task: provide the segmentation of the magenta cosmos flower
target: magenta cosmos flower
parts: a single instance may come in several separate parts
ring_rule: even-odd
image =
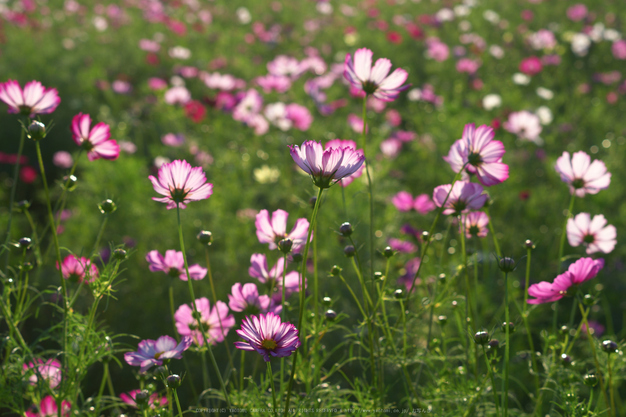
[[[32,361],[27,364],[23,364],[23,369],[28,378],[30,385],[36,386],[37,384],[39,376],[48,383],[51,389],[55,389],[59,384],[61,380],[61,363],[55,359],[49,359],[45,362],[41,359],[36,359],[34,364]]]
[[[453,187],[449,184],[443,185],[436,187],[433,193],[433,201],[439,207],[444,207],[443,214],[449,215],[453,214],[456,216],[471,210],[480,210],[488,199],[488,195],[483,193],[483,187],[479,184],[461,181],[457,181]],[[449,192],[448,200],[445,199]]]
[[[465,125],[462,137],[454,143],[450,149],[448,156],[444,158],[451,166],[454,171],[458,173],[465,165],[465,170],[471,174],[475,174],[480,182],[485,186],[490,186],[498,184],[506,180],[509,176],[509,167],[501,161],[505,152],[505,148],[502,142],[493,140],[494,136],[494,131],[490,126],[482,125],[476,128],[474,123]]]
[[[287,322],[282,323],[280,317],[271,312],[264,315],[246,317],[242,323],[241,329],[236,331],[239,336],[245,340],[245,342],[235,342],[235,345],[238,349],[250,351],[256,351],[261,354],[266,362],[269,362],[271,357],[278,357],[278,358],[290,356],[300,345],[298,334],[299,333],[295,326]]]
[[[213,185],[210,183],[206,183],[206,177],[201,167],[192,168],[188,162],[183,160],[176,160],[170,163],[163,164],[158,171],[158,179],[153,176],[149,176],[155,191],[165,197],[153,197],[152,199],[159,202],[167,203],[167,210],[178,207],[184,209],[190,201],[197,201],[209,198],[212,194]]]
[[[293,242],[292,251],[297,252],[300,247],[305,244],[307,238],[309,223],[304,217],[297,220],[293,228],[288,235],[286,231],[287,225],[287,221],[289,214],[285,211],[280,209],[273,212],[271,220],[268,211],[264,209],[257,214],[255,223],[256,229],[256,233],[260,243],[268,243],[270,250],[278,249],[277,243],[284,239],[289,239]]]
[[[569,243],[572,247],[576,247],[582,244],[586,246],[586,254],[592,254],[598,252],[609,253],[613,250],[616,244],[616,228],[612,225],[606,226],[607,221],[603,215],[596,215],[592,220],[589,213],[580,213],[573,218],[569,218],[567,225],[567,235]]]
[[[250,259],[251,265],[249,268],[249,276],[256,278],[270,288],[273,288],[275,292],[272,294],[272,298],[275,303],[282,303],[282,290],[284,284],[285,287],[285,296],[287,297],[295,292],[299,292],[300,278],[300,274],[295,271],[287,272],[283,283],[284,258],[279,258],[276,264],[272,269],[268,271],[267,260],[265,255],[261,254],[253,254]],[[304,287],[306,288],[307,282],[305,278]]]
[[[154,365],[158,366],[163,365],[164,361],[168,361],[171,359],[181,359],[184,351],[188,349],[193,342],[192,338],[188,336],[184,336],[179,344],[176,340],[170,336],[164,335],[155,340],[144,340],[139,343],[138,347],[138,351],[125,353],[124,358],[127,363],[132,366],[140,366],[140,373],[145,373],[148,369]]]
[[[325,151],[320,143],[313,141],[305,141],[300,148],[296,145],[290,145],[290,152],[293,159],[300,168],[311,176],[315,185],[321,188],[328,188],[343,179],[356,173],[365,161],[364,155],[355,149],[350,147],[328,148]]]
[[[582,150],[573,154],[570,161],[570,154],[567,152],[563,152],[562,156],[558,158],[554,169],[560,174],[561,180],[569,185],[570,192],[578,197],[583,197],[587,194],[596,194],[601,190],[608,188],[611,178],[611,173],[607,172],[605,164],[599,160],[595,160],[591,163],[591,157]]]
[[[101,158],[110,160],[114,160],[118,158],[120,152],[120,148],[116,141],[110,138],[110,126],[102,122],[98,123],[92,128],[90,128],[91,122],[90,114],[84,114],[80,113],[73,118],[71,127],[75,143],[79,146],[83,147],[88,153],[88,157],[90,161],[96,160]]]
[[[31,411],[26,411],[25,414],[26,417],[58,417],[58,410],[56,401],[54,397],[49,395],[42,399],[38,407],[34,404]],[[61,404],[61,415],[65,417],[69,416],[69,413],[71,409],[71,403],[64,400]]]
[[[148,400],[148,404],[149,408],[153,409],[167,405],[168,401],[166,397],[159,396],[157,393],[153,393]],[[126,404],[134,408],[138,408],[136,401],[136,394],[142,391],[138,389],[129,392],[120,394],[120,399]]]
[[[214,345],[218,342],[222,342],[229,331],[235,324],[235,320],[232,314],[229,314],[228,306],[220,300],[212,309],[207,298],[203,297],[195,300],[195,305],[197,310],[200,315],[200,321],[206,334],[207,339],[210,344]],[[178,333],[184,336],[191,336],[196,344],[200,346],[204,345],[204,339],[201,333],[198,320],[193,317],[194,311],[190,305],[182,304],[178,309],[174,315],[175,323]]]
[[[267,312],[271,302],[270,296],[264,295],[259,295],[258,290],[256,285],[252,283],[247,283],[243,285],[241,283],[237,283],[232,286],[231,294],[228,295],[230,309],[237,312],[245,312],[249,314],[255,314]]]
[[[0,100],[4,101],[9,107],[8,113],[19,113],[26,116],[32,117],[36,114],[45,114],[52,113],[60,103],[57,90],[53,88],[46,88],[38,81],[32,81],[26,84],[22,91],[18,81],[10,80],[4,83],[0,83]]]
[[[465,229],[466,237],[471,238],[475,236],[478,237],[486,237],[488,233],[488,228],[489,218],[487,214],[483,212],[469,212],[464,217]]]
[[[425,194],[417,195],[414,200],[410,193],[405,191],[401,191],[392,197],[391,201],[398,210],[404,212],[414,209],[421,214],[426,214],[435,209],[435,205],[432,201],[429,195]]]
[[[64,278],[75,282],[79,282],[93,283],[99,274],[97,267],[88,259],[84,257],[77,258],[77,257],[71,254],[64,258],[60,268]],[[57,263],[57,269],[59,269],[58,261]]]
[[[582,258],[569,266],[568,270],[556,277],[552,283],[544,281],[530,286],[528,290],[528,294],[536,298],[527,300],[528,304],[539,304],[551,302],[561,299],[580,284],[595,277],[605,264],[603,259]]]
[[[393,73],[389,74],[392,65],[389,59],[383,58],[378,59],[372,68],[372,60],[373,52],[366,48],[361,48],[355,52],[353,61],[351,55],[347,53],[344,65],[344,76],[351,84],[355,88],[384,101],[392,101],[396,99],[400,92],[408,88],[411,84],[401,85],[406,81],[408,74],[404,69],[397,68]]]
[[[145,255],[148,262],[150,271],[155,272],[161,271],[172,277],[177,277],[183,281],[187,281],[187,275],[185,270],[183,252],[172,250],[167,250],[164,257],[158,251],[154,250]],[[208,270],[197,264],[193,265],[189,266],[189,274],[193,280],[200,280],[204,278]]]
[[[363,150],[357,149],[357,146],[355,142],[351,140],[334,139],[326,143],[325,150],[332,148],[343,148],[348,147],[355,150],[359,155],[364,155]],[[344,187],[345,187],[352,183],[355,179],[361,177],[364,169],[364,164],[362,164],[359,169],[352,174],[343,178],[338,182]]]

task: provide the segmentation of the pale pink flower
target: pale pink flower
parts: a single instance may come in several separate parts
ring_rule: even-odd
[[[247,122],[254,115],[259,114],[262,108],[263,99],[257,91],[253,89],[249,89],[244,95],[240,102],[236,105],[233,111],[233,118],[238,121]]]
[[[352,129],[355,133],[362,133],[363,129],[364,123],[363,119],[355,114],[352,113],[348,115],[347,120],[348,124]],[[366,132],[368,132],[370,127],[366,127]]]
[[[539,145],[543,142],[539,136],[542,130],[542,127],[538,116],[528,111],[524,111],[514,112],[510,114],[508,119],[504,124],[504,128],[508,131],[517,135],[520,139],[529,140]]]
[[[13,80],[9,80],[0,84],[0,100],[6,103],[9,106],[8,113],[19,113],[32,118],[36,114],[45,114],[52,113],[60,103],[57,90],[53,88],[46,88],[38,81],[33,81],[26,83],[23,90],[21,88],[18,82]]]
[[[289,239],[292,241],[292,251],[297,252],[300,247],[305,244],[309,226],[308,220],[304,218],[297,219],[293,228],[288,235],[286,231],[287,225],[287,221],[289,214],[285,211],[280,209],[273,212],[270,220],[268,211],[264,209],[257,214],[255,223],[257,236],[260,243],[269,243],[269,249],[273,250],[278,248],[277,244],[280,240]]]
[[[280,358],[290,356],[300,346],[299,333],[295,326],[287,322],[281,322],[281,317],[269,311],[267,314],[263,315],[247,317],[243,320],[241,329],[236,331],[239,336],[245,340],[244,342],[235,342],[235,346],[239,349],[249,351],[255,351],[263,356],[265,362],[269,362],[272,357]]]
[[[403,142],[397,139],[392,137],[381,142],[380,147],[382,154],[390,158],[396,158],[400,152],[402,148]]]
[[[48,395],[41,400],[39,406],[34,405],[30,410],[25,412],[25,417],[56,417],[59,415],[56,401],[54,397],[50,395]],[[61,417],[68,417],[70,413],[71,407],[71,403],[65,400],[61,404]]]
[[[213,185],[206,182],[206,177],[201,167],[192,168],[188,162],[183,160],[176,160],[172,162],[163,164],[159,169],[158,174],[158,179],[151,175],[149,177],[156,192],[165,197],[153,197],[152,199],[159,202],[167,203],[167,210],[178,207],[184,209],[190,201],[198,201],[209,198],[212,194]]]
[[[291,78],[281,75],[276,75],[268,74],[268,75],[256,78],[255,81],[263,90],[267,95],[273,91],[280,93],[284,93],[291,88]]]
[[[428,49],[426,55],[430,58],[435,60],[439,62],[445,61],[449,57],[450,51],[448,45],[442,42],[437,38],[430,38],[426,40],[426,44]]]
[[[91,161],[96,160],[101,158],[110,160],[114,160],[118,158],[120,151],[119,145],[117,144],[116,140],[110,139],[110,126],[102,122],[98,123],[92,128],[90,128],[91,122],[90,115],[80,113],[73,118],[71,127],[75,143],[79,146],[83,147],[88,153],[88,159]]]
[[[569,7],[566,12],[568,18],[573,21],[580,21],[584,19],[587,15],[588,11],[587,7],[583,4],[576,4],[574,5]]]
[[[177,277],[184,282],[188,280],[184,265],[184,258],[182,252],[173,250],[167,250],[164,257],[156,250],[151,250],[146,256],[146,260],[149,264],[150,271],[155,272],[161,271],[172,277]],[[204,278],[208,270],[197,264],[189,265],[189,274],[193,280],[200,280]]]
[[[146,39],[141,39],[139,42],[139,48],[147,52],[150,52],[155,53],[159,51],[161,47],[161,45],[157,42],[152,40]]]
[[[363,151],[357,148],[356,142],[349,140],[333,139],[335,140],[328,141],[325,146],[325,150],[332,148],[341,148],[348,147],[354,150],[361,155],[363,155]],[[350,184],[357,178],[361,177],[365,167],[364,163],[359,169],[352,174],[340,180],[339,182],[344,188]]]
[[[35,359],[35,363],[31,362],[23,364],[23,369],[28,378],[30,385],[36,386],[37,384],[39,376],[48,383],[51,389],[55,389],[61,381],[61,363],[55,359],[49,359],[44,362],[42,359]]]
[[[580,213],[567,221],[567,235],[569,243],[572,247],[576,247],[582,244],[587,247],[586,254],[592,254],[598,252],[609,253],[613,250],[616,244],[616,228],[612,225],[606,225],[607,221],[603,215],[597,215],[591,220],[589,213]]]
[[[391,201],[398,210],[404,212],[413,209],[417,211],[421,214],[426,214],[431,211],[435,209],[435,205],[427,194],[423,194],[419,195],[414,198],[411,194],[405,191],[401,191],[393,196]]]
[[[167,133],[161,139],[162,143],[167,146],[175,147],[179,147],[183,145],[185,141],[185,137],[181,134]]]
[[[274,294],[272,294],[273,306],[282,302],[282,288],[285,287],[285,296],[287,297],[295,292],[299,292],[300,278],[300,274],[295,271],[285,273],[284,283],[283,281],[284,267],[285,266],[284,257],[279,258],[273,268],[268,271],[267,260],[265,255],[261,254],[252,254],[250,261],[251,265],[248,271],[250,276],[257,279],[269,288],[274,288]],[[305,289],[307,282],[305,278]],[[271,310],[276,312],[277,310]]]
[[[554,33],[549,30],[545,29],[541,29],[534,33],[529,36],[528,40],[532,48],[536,50],[541,50],[546,49],[550,50],[557,46],[557,42]]]
[[[148,85],[151,90],[161,90],[167,88],[167,82],[161,78],[153,77],[148,80]]]
[[[456,68],[457,72],[461,73],[474,74],[479,68],[481,64],[479,61],[466,58],[462,58],[456,63]]]
[[[53,156],[53,164],[58,167],[61,168],[68,168],[72,167],[73,163],[73,159],[70,153],[65,151],[57,151]]]
[[[471,212],[464,215],[465,229],[465,234],[468,239],[474,237],[486,237],[488,233],[488,228],[489,218],[486,213],[482,212]],[[461,233],[463,232],[461,229]]]
[[[158,366],[163,365],[164,361],[168,361],[172,359],[181,359],[183,352],[189,348],[193,341],[191,337],[187,336],[183,337],[180,343],[177,344],[176,340],[170,336],[164,335],[155,340],[146,339],[140,342],[136,352],[128,352],[124,354],[124,358],[127,363],[132,366],[140,366],[140,373],[144,373],[154,365]]]
[[[479,184],[462,181],[457,181],[453,187],[449,184],[439,186],[434,189],[433,196],[434,203],[439,207],[445,207],[442,213],[447,215],[454,214],[456,217],[462,213],[466,213],[471,210],[478,210],[482,208],[488,199],[488,195],[483,193],[483,187]],[[445,199],[449,192],[449,198]]]
[[[344,65],[344,77],[350,82],[352,86],[364,91],[367,95],[372,95],[377,98],[384,101],[392,101],[396,99],[401,91],[406,89],[411,85],[402,85],[408,77],[408,73],[404,70],[399,68],[389,75],[391,64],[390,60],[385,58],[379,58],[372,68],[372,60],[373,52],[366,48],[361,48],[355,52],[353,61],[350,54],[347,54]]]
[[[558,158],[554,169],[560,174],[561,180],[569,185],[570,192],[578,197],[583,197],[587,194],[596,194],[601,190],[608,188],[611,178],[611,173],[607,172],[605,164],[599,160],[594,160],[592,163],[590,156],[583,151],[575,152],[571,159],[569,152],[563,152],[562,156]]]
[[[313,120],[312,116],[308,109],[305,107],[295,103],[292,103],[286,106],[286,117],[292,122],[294,127],[299,130],[304,131],[308,130]]]
[[[271,301],[269,296],[265,295],[259,295],[256,285],[252,283],[247,283],[243,285],[241,283],[237,283],[232,286],[231,292],[228,296],[229,300],[229,306],[232,311],[239,312],[246,312],[246,314],[255,314],[267,312]]]
[[[616,40],[612,45],[611,49],[613,56],[617,59],[622,60],[626,60],[626,40]]]
[[[200,315],[200,321],[202,324],[209,344],[214,345],[219,342],[222,342],[229,331],[235,324],[234,316],[230,314],[228,306],[223,301],[217,301],[216,306],[211,307],[208,299],[204,297],[195,300],[195,305],[197,310]],[[178,333],[184,336],[191,336],[196,344],[200,346],[204,344],[204,339],[200,331],[200,325],[198,321],[194,316],[192,306],[184,304],[179,307],[174,315],[175,323]]]
[[[191,100],[191,93],[185,87],[181,86],[175,86],[166,91],[164,98],[165,102],[170,105],[179,104],[183,105],[187,103]]]
[[[302,69],[298,60],[295,58],[284,55],[279,55],[272,61],[267,64],[267,68],[269,73],[273,75],[280,75],[289,76],[293,79],[297,78],[300,74]]]

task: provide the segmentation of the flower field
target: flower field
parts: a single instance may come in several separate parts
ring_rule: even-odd
[[[626,252],[621,238],[626,227],[626,122],[626,7],[618,2],[374,0],[287,1],[129,0],[122,2],[59,0],[0,0],[0,334],[0,414],[13,416],[344,416],[429,415],[444,416],[624,416]]]

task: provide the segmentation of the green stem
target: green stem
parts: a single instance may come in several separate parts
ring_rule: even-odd
[[[35,223],[28,209],[24,209],[24,214],[28,221],[32,231],[34,244],[34,248],[37,265],[42,265],[43,261],[42,260],[40,244],[40,239],[39,239]]]
[[[369,215],[370,219],[369,238],[370,272],[370,279],[373,279],[374,267],[374,204],[373,185],[369,169],[369,160],[367,160],[365,164],[366,175],[368,180],[369,204]],[[363,100],[363,109],[362,113],[363,119],[362,139],[363,155],[367,158],[367,115],[367,94]]]
[[[613,386],[612,381],[611,355],[611,353],[608,353],[607,361],[608,371],[608,388],[610,396],[611,411],[612,410],[616,410],[615,403]],[[587,329],[588,333],[590,330],[588,327]]]
[[[176,402],[178,410],[178,417],[182,417],[182,409],[180,403],[179,398],[177,394],[177,390],[176,389],[172,389]]]
[[[17,185],[19,178],[19,171],[20,161],[22,156],[25,139],[25,130],[23,127],[19,130],[21,131],[19,144],[16,163],[15,163],[13,179],[10,196],[9,209],[9,215],[7,227],[7,236],[6,236],[3,249],[6,249],[10,239],[14,204]],[[6,270],[8,264],[10,251],[7,248],[7,252],[5,256],[4,269]]]
[[[204,327],[204,323],[199,319],[200,316],[198,312],[195,300],[196,300],[193,288],[191,276],[189,272],[189,268],[185,250],[181,220],[180,215],[180,208],[177,203],[177,214],[179,238],[181,249],[183,256],[189,291],[191,299],[191,304],[195,317],[198,317],[197,321],[203,338],[204,344],[208,350],[212,365],[216,374],[217,374],[227,407],[230,408],[230,403],[227,390],[222,377],[218,366],[212,351],[211,346],[208,342]],[[176,392],[175,395],[177,397]]]
[[[492,389],[494,397],[494,402],[496,409],[496,416],[500,415],[498,398],[497,391],[494,374],[492,370],[491,364],[486,352],[485,345],[482,345],[483,352],[485,360],[485,362],[492,385]]]
[[[273,413],[275,417],[278,417],[278,410],[277,405],[276,394],[274,384],[274,380],[270,361],[267,362],[267,377],[270,381],[273,400],[274,413]]]
[[[461,226],[460,234],[461,248],[463,254],[464,272],[466,294],[466,332],[468,339],[471,335],[476,325],[474,312],[472,302],[472,292],[469,277],[468,264],[468,260],[466,248],[465,223],[465,219],[462,214],[459,218]],[[478,383],[478,350],[476,346],[470,342],[469,345],[474,345],[474,366],[476,383]],[[469,323],[467,320],[469,316]]]
[[[561,267],[564,248],[567,228],[567,224],[569,219],[572,215],[575,199],[575,192],[571,196],[568,211],[566,218],[565,223],[563,227],[560,239],[559,249],[557,262],[557,271],[558,275],[561,271]]]
[[[485,212],[487,215],[489,220],[488,223],[489,230],[492,236],[493,241],[495,250],[497,255],[498,255],[498,258],[502,258],[501,250],[498,242],[494,227],[491,220],[491,216],[489,214],[489,209],[487,208],[486,207]]]
[[[90,258],[95,254],[99,246],[101,238],[102,238],[104,230],[108,220],[108,214],[105,214],[104,218],[101,224],[93,249],[91,253]]]
[[[533,339],[528,320],[527,306],[530,271],[532,251],[532,248],[527,248],[527,255],[525,277],[525,283],[524,300],[522,310],[522,318],[526,331],[530,350],[531,362],[535,383],[535,396],[537,399],[539,395],[540,385],[538,370],[536,360],[536,356]]]
[[[504,375],[502,392],[503,414],[504,417],[508,417],[508,403],[509,381],[510,343],[510,328],[509,305],[508,272],[504,272],[505,298],[504,302],[505,310],[505,347],[504,370]]]
[[[284,262],[283,263],[283,267],[281,295],[281,304],[282,308],[281,313],[281,319],[284,323],[285,321],[286,310],[285,306],[286,288],[285,281],[286,277],[287,261],[287,254],[285,253],[283,258]],[[284,392],[284,365],[285,361],[284,357],[281,358],[280,375],[280,388],[281,396]],[[314,235],[317,237],[317,234]]]

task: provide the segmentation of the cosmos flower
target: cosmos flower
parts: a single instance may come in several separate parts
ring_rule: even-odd
[[[35,359],[35,363],[31,362],[23,364],[23,371],[27,374],[30,385],[37,385],[39,375],[49,384],[51,389],[55,389],[59,384],[61,380],[61,363],[55,359],[49,359],[44,362],[42,359]]]
[[[282,323],[280,317],[271,312],[264,315],[246,317],[242,323],[241,329],[236,331],[239,336],[245,340],[245,342],[235,342],[235,345],[238,349],[250,351],[256,351],[261,354],[266,362],[269,362],[271,357],[276,357],[278,358],[290,356],[300,345],[300,341],[298,337],[298,331],[295,326],[287,322]]]
[[[284,270],[284,257],[279,258],[274,267],[268,271],[267,260],[265,255],[261,254],[253,254],[250,259],[251,265],[248,272],[251,277],[256,278],[270,288],[274,288],[275,292],[271,298],[279,304],[282,300],[283,274]],[[295,292],[299,292],[300,279],[300,275],[297,271],[286,272],[284,280],[285,290],[286,297]],[[305,289],[307,281],[305,278]]]
[[[83,147],[88,153],[88,157],[90,161],[96,160],[101,158],[110,160],[114,160],[118,158],[120,152],[120,148],[116,141],[110,138],[110,126],[102,122],[98,123],[92,128],[90,128],[91,122],[90,114],[84,114],[80,113],[72,119],[71,129],[73,134],[73,139],[77,145]]]
[[[200,320],[206,333],[206,338],[211,345],[215,345],[218,342],[222,342],[229,331],[235,324],[235,320],[232,314],[229,314],[228,306],[223,301],[217,301],[217,304],[211,308],[208,298],[203,297],[195,300],[195,305],[197,310],[200,315]],[[201,347],[204,343],[204,339],[199,329],[199,324],[197,319],[193,317],[193,309],[189,304],[184,304],[179,307],[174,315],[175,323],[178,333],[184,336],[191,336],[193,341]]]
[[[508,131],[517,135],[521,139],[531,141],[539,145],[543,143],[539,136],[542,130],[539,117],[531,112],[523,110],[525,111],[514,112],[510,114],[508,119],[504,124],[504,128]]]
[[[471,210],[478,210],[482,208],[488,199],[488,195],[483,193],[483,187],[479,184],[461,181],[457,181],[453,187],[449,184],[443,185],[436,187],[433,193],[433,201],[439,207],[444,206],[443,214],[449,215],[452,214],[456,216]],[[446,195],[449,198],[446,200]]]
[[[508,165],[502,163],[502,157],[505,153],[505,149],[502,142],[493,140],[495,134],[492,128],[486,125],[481,125],[477,129],[473,123],[465,126],[462,137],[454,143],[450,149],[448,156],[443,158],[451,165],[454,172],[460,172],[464,165],[466,171],[471,174],[475,174],[479,181],[485,186],[490,186],[498,184],[506,180],[509,175],[509,170]]]
[[[34,404],[31,410],[25,412],[26,417],[58,417],[58,410],[56,401],[54,397],[49,395],[42,399],[38,407]],[[66,401],[62,401],[61,406],[61,416],[65,417],[69,416],[71,406],[70,402]]]
[[[212,194],[213,185],[206,182],[206,177],[201,167],[192,168],[188,162],[183,160],[176,160],[170,163],[166,163],[161,166],[158,172],[158,179],[153,176],[149,176],[155,191],[166,197],[153,197],[152,199],[159,202],[166,203],[168,210],[178,206],[183,210],[190,201],[197,201],[209,198]]]
[[[138,408],[136,401],[136,397],[137,393],[141,392],[140,388],[129,392],[120,394],[120,399],[126,404],[134,408]],[[150,409],[152,409],[163,406],[167,405],[168,401],[166,397],[160,397],[157,393],[153,393],[148,400],[148,405]]]
[[[134,352],[128,352],[124,354],[124,358],[127,363],[132,366],[140,366],[140,373],[145,373],[148,369],[154,365],[158,366],[163,365],[164,361],[168,361],[171,359],[181,359],[183,352],[189,348],[193,341],[191,337],[187,336],[183,337],[180,343],[177,344],[176,340],[170,336],[164,335],[155,340],[146,339],[140,342],[138,346],[138,351]]]
[[[571,291],[577,288],[577,286],[588,280],[594,278],[603,267],[605,263],[603,259],[582,258],[569,266],[568,270],[556,277],[552,283],[544,281],[530,286],[528,290],[528,294],[536,298],[527,300],[528,304],[539,304],[551,302],[561,299]]]
[[[292,242],[292,251],[296,252],[305,244],[309,226],[308,220],[304,218],[297,219],[294,226],[289,234],[286,233],[287,221],[289,214],[285,211],[280,209],[273,212],[270,220],[268,211],[264,209],[257,214],[255,223],[257,236],[260,243],[269,243],[269,249],[273,250],[278,248],[277,243],[284,239],[290,239]]]
[[[372,60],[373,52],[366,48],[356,50],[353,61],[350,54],[347,54],[344,65],[344,77],[350,82],[352,86],[383,101],[392,101],[396,99],[401,91],[406,89],[411,85],[401,85],[406,81],[408,74],[405,70],[398,68],[389,75],[391,64],[390,60],[385,58],[379,58],[372,68]]]
[[[155,272],[161,271],[172,277],[177,277],[183,281],[187,281],[187,275],[185,270],[183,252],[172,250],[167,250],[164,257],[157,250],[151,250],[146,256],[146,260],[149,264],[150,271]],[[193,280],[200,280],[204,278],[208,270],[197,264],[189,265],[189,274]]]
[[[558,158],[554,169],[560,174],[561,180],[569,185],[570,192],[578,197],[584,197],[586,193],[591,194],[596,194],[601,190],[608,188],[611,178],[611,173],[607,173],[605,164],[599,160],[595,160],[591,163],[591,157],[582,150],[573,154],[570,161],[570,154],[567,152],[563,152],[562,156]]]
[[[94,282],[98,276],[98,269],[90,260],[84,257],[77,258],[77,257],[71,254],[64,258],[60,268],[63,276],[65,279],[69,279],[76,282],[83,282],[83,280],[88,283]],[[57,263],[57,269],[59,269],[58,261]]]
[[[471,212],[466,214],[464,218],[465,222],[465,231],[467,239],[474,237],[486,237],[488,233],[488,228],[489,218],[487,214],[483,212]]]
[[[350,147],[329,148],[324,150],[321,143],[313,141],[305,141],[300,148],[298,145],[290,145],[290,152],[293,159],[300,168],[311,176],[315,185],[321,188],[328,188],[342,179],[356,173],[365,161],[364,155],[355,149]]]
[[[363,154],[363,150],[357,149],[357,146],[355,142],[351,140],[334,139],[327,142],[325,146],[325,150],[332,148],[343,148],[348,147],[353,149],[362,156]],[[357,178],[361,177],[366,164],[362,164],[361,167],[352,174],[340,180],[339,182],[341,186],[346,187],[350,184]]]
[[[237,283],[232,286],[232,295],[228,294],[230,309],[237,312],[240,312],[252,310],[256,310],[256,313],[262,312],[266,312],[270,304],[270,297],[266,295],[259,296],[258,290],[255,284],[251,283],[247,283],[243,285],[241,283]]]
[[[569,243],[572,247],[576,247],[582,244],[587,247],[586,254],[592,254],[598,252],[609,253],[613,250],[616,244],[616,228],[612,225],[606,226],[607,221],[603,215],[596,215],[592,220],[589,213],[580,213],[573,218],[570,218],[567,223],[567,235]]]
[[[46,88],[38,81],[33,81],[26,83],[23,90],[17,81],[10,80],[0,84],[0,100],[6,103],[9,106],[8,113],[18,113],[27,116],[32,117],[36,114],[48,114],[53,112],[61,102],[57,90],[53,88]]]

